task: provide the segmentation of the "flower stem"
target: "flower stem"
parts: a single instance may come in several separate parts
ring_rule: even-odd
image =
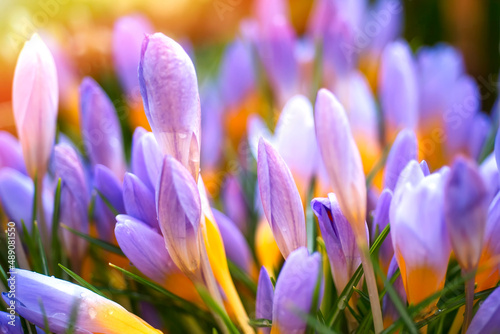
[[[359,245],[361,257],[364,272],[365,280],[367,285],[371,308],[374,324],[375,333],[379,333],[383,331],[383,324],[380,303],[376,281],[373,266],[370,259],[369,250],[365,243],[362,242],[357,244]]]
[[[464,318],[464,322],[462,328],[462,334],[465,334],[471,322],[472,318],[474,300],[475,280],[475,274],[474,276],[468,279],[465,283],[465,296],[466,300]]]

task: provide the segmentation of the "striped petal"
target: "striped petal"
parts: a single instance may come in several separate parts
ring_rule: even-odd
[[[127,214],[137,219],[146,223],[153,228],[159,230],[159,227],[156,215],[155,199],[155,195],[136,175],[126,172],[123,184],[123,198],[125,210]]]

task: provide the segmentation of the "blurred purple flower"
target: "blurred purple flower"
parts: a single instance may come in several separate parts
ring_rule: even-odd
[[[268,273],[265,267],[261,267],[257,288],[256,299],[256,306],[255,319],[264,319],[273,320],[273,309],[274,289]],[[271,328],[264,327],[259,330],[264,334],[268,334],[271,332]]]

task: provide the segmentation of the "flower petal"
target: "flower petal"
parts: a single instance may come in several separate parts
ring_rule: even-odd
[[[155,195],[138,177],[130,173],[126,173],[123,184],[123,197],[125,210],[128,215],[146,223],[151,227],[159,231],[159,227],[156,215],[155,200]]]

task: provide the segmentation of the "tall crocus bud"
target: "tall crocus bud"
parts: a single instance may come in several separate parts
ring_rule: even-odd
[[[273,327],[272,331],[278,333],[304,333],[306,328],[306,322],[302,316],[309,313],[312,309],[316,309],[318,305],[313,305],[313,297],[317,284],[320,283],[318,279],[320,274],[321,266],[321,258],[319,253],[309,254],[306,248],[300,247],[290,254],[283,267],[277,280],[273,303]]]
[[[197,181],[200,161],[200,140],[201,114],[196,73],[192,62],[188,55],[178,43],[161,33],[156,33],[152,35],[147,35],[143,41],[139,69],[139,78],[141,93],[146,114],[154,134],[163,153],[172,155],[187,169]]]
[[[341,211],[336,197],[333,193],[329,193],[327,198],[317,198],[312,200],[311,205],[314,212],[318,219],[321,234],[324,240],[336,289],[342,291],[358,267],[361,263],[361,259],[354,234],[349,223]]]
[[[417,160],[418,148],[417,138],[414,132],[410,130],[402,130],[397,136],[392,146],[387,158],[384,176],[384,187],[394,191],[400,174],[401,172],[411,160]]]
[[[164,157],[162,168],[160,175],[156,193],[156,203],[158,218],[161,230],[165,240],[165,245],[175,264],[187,275],[192,277],[200,271],[201,251],[199,242],[201,211],[201,204],[197,186],[194,180],[185,167],[173,157],[169,155]]]
[[[19,56],[14,74],[12,104],[18,136],[21,144],[27,171],[32,178],[36,175],[41,179],[45,173],[54,141],[58,106],[58,86],[56,69],[54,60],[49,50],[39,36],[35,34],[25,44]]]
[[[77,153],[72,147],[66,144],[60,144],[55,147],[55,168],[57,176],[62,179],[61,189],[60,222],[76,230],[85,234],[89,234],[88,211],[89,201],[87,185],[83,168]],[[87,242],[82,238],[67,230],[63,230],[63,237],[64,244],[74,266],[80,266],[87,249]]]
[[[160,173],[162,162],[162,155],[157,142],[152,132],[147,132],[140,136],[134,136],[137,140],[133,140],[131,163],[132,171],[150,190],[155,191],[158,177]]]
[[[405,128],[415,129],[418,121],[418,98],[417,79],[414,61],[409,45],[405,42],[401,41],[396,41],[386,46],[382,55],[379,79],[380,92],[379,92],[384,119],[387,127],[387,135],[389,140],[393,139],[398,131]]]
[[[399,319],[400,314],[389,296],[385,294],[383,301],[383,312],[384,328],[386,328],[397,320]],[[392,285],[396,291],[403,304],[406,304],[406,295],[403,282],[401,276],[398,276]],[[387,277],[390,281],[398,269],[398,265],[395,257],[393,257],[388,268]]]
[[[10,299],[8,292],[1,295],[8,304],[15,300],[16,310],[23,318],[41,328],[45,328],[45,321],[48,322],[48,330],[55,333],[64,333],[72,323],[73,311],[76,307],[76,320],[73,324],[75,333],[108,333],[112,334],[127,333],[146,334],[161,333],[161,331],[154,329],[144,321],[116,303],[78,285],[59,279],[20,269],[15,269],[16,289],[15,299]]]
[[[118,215],[115,230],[115,235],[120,247],[129,260],[145,275],[159,284],[164,284],[169,274],[178,271],[178,269],[172,260],[164,245],[164,240],[161,234],[156,231],[146,224],[132,217],[125,215]]]
[[[304,211],[301,199],[291,173],[284,161],[270,144],[262,138],[259,142],[257,171],[260,194],[265,214],[273,232],[274,237],[283,256],[287,258],[292,251],[302,246],[306,246],[306,236]]]
[[[471,323],[468,329],[467,334],[492,334],[500,332],[500,317],[497,316],[500,312],[500,288],[496,288],[480,306]]]
[[[392,242],[396,258],[401,271],[401,275],[410,304],[416,304],[438,291],[443,287],[448,262],[451,250],[448,234],[444,220],[444,179],[447,172],[433,174],[425,178],[417,161],[412,161],[401,174],[393,199],[390,210],[390,218]]]
[[[460,157],[454,162],[445,185],[445,216],[452,247],[457,260],[462,268],[468,272],[475,269],[478,263],[482,250],[485,229],[488,210],[488,195],[486,186],[480,174],[476,165],[471,161],[466,160],[465,158]]]
[[[260,271],[258,283],[257,287],[256,302],[256,306],[255,319],[265,319],[272,320],[273,316],[273,305],[274,291],[273,286],[268,273],[264,266]],[[270,328],[261,328],[259,333],[265,334],[269,334],[271,330]]]
[[[348,220],[352,225],[355,234],[366,236],[365,224],[366,208],[366,187],[361,158],[350,129],[349,123],[344,109],[332,93],[325,89],[321,89],[318,93],[315,108],[315,126],[319,149],[329,177],[332,188],[338,199],[341,210]]]
[[[84,143],[91,162],[94,166],[100,164],[109,168],[118,179],[122,179],[126,169],[123,151],[122,132],[116,111],[111,101],[102,88],[91,77],[86,77],[82,82],[80,89],[80,100],[81,124]]]
[[[372,235],[373,239],[377,236],[376,233],[378,229],[378,234],[384,230],[389,223],[389,211],[392,200],[393,195],[392,191],[388,189],[384,189],[380,195],[375,209],[373,215],[373,231]],[[379,253],[379,257],[381,265],[385,272],[387,272],[390,263],[393,257],[394,252],[391,240],[390,231],[386,238],[380,247]]]

